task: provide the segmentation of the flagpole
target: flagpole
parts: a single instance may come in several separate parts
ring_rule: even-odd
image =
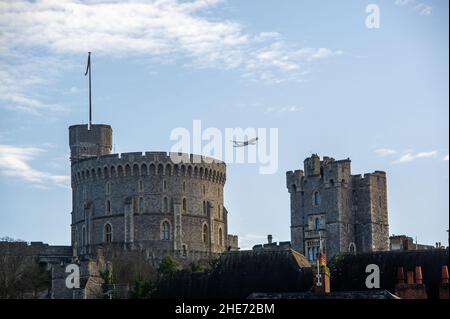
[[[88,52],[88,58],[87,69],[85,74],[86,76],[88,72],[89,74],[89,113],[88,130],[92,129],[91,128],[92,122],[92,108],[91,89],[91,65],[90,60],[91,52]]]
[[[91,92],[91,62],[89,65],[89,130],[90,130],[92,123],[92,109]],[[89,63],[90,61],[90,56],[91,52],[89,52]]]

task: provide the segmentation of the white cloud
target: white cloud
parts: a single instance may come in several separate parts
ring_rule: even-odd
[[[417,5],[412,9],[417,12],[421,15],[426,16],[430,16],[432,13],[432,7],[428,5],[426,5],[422,3],[421,3]]]
[[[416,0],[397,0],[393,3],[398,6],[407,7],[411,8],[412,11],[419,13],[419,15],[426,16],[430,16],[432,13],[433,8],[431,6],[421,2],[417,2]]]
[[[45,187],[54,185],[61,186],[66,186],[70,185],[70,176],[52,174],[48,172],[42,171],[32,168],[29,162],[45,151],[43,148],[35,147],[21,147],[10,145],[0,144],[0,171],[3,176],[15,177],[31,183],[36,186]]]
[[[282,39],[282,35],[273,31],[266,31],[251,35],[240,23],[215,17],[209,18],[211,11],[223,1],[219,0],[199,0],[178,2],[174,0],[142,1],[99,0],[82,2],[74,0],[55,1],[49,0],[39,0],[31,2],[22,0],[0,2],[0,55],[4,55],[9,61],[2,64],[0,70],[12,60],[6,55],[19,54],[25,52],[37,52],[50,56],[58,62],[60,69],[66,66],[58,60],[63,56],[80,59],[90,50],[95,54],[116,57],[137,57],[160,63],[179,61],[194,67],[206,67],[240,70],[246,80],[276,83],[292,80],[300,81],[309,71],[308,64],[342,54],[342,51],[325,48],[303,48],[285,43]],[[56,107],[29,93],[30,85],[22,84],[17,79],[26,80],[32,78],[35,87],[42,86],[41,82],[48,79],[46,72],[37,75],[33,66],[22,59],[0,75],[0,87],[5,87],[0,93],[0,97],[7,106],[35,112]],[[20,77],[15,76],[17,65],[27,72]],[[51,71],[52,67],[46,67],[44,71]],[[5,84],[12,86],[11,91]]]
[[[49,86],[58,75],[61,69],[61,62],[58,58],[31,56],[28,54],[12,54],[8,53],[1,56],[0,61],[0,108],[8,109],[19,110],[38,115],[47,115],[66,111],[63,106],[48,102],[42,95],[34,93],[34,88]],[[67,61],[65,64],[67,68]]]
[[[396,0],[395,3],[395,5],[402,6],[409,4],[414,3],[415,0]]]
[[[265,108],[264,113],[268,114],[271,113],[286,113],[299,112],[303,110],[303,107],[295,106],[297,105],[294,105],[290,106],[276,107],[270,106]]]
[[[379,148],[381,149],[376,149],[375,148],[374,153],[381,157],[392,155],[397,153],[397,151],[393,149],[385,148]]]
[[[434,150],[433,151],[425,152],[420,152],[416,153],[408,152],[401,156],[401,157],[392,163],[397,164],[411,162],[417,159],[426,158],[431,158],[436,157],[436,156],[438,153],[438,151]]]

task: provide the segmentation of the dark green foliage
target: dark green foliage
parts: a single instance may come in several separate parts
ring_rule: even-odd
[[[177,269],[178,267],[178,263],[170,256],[165,256],[162,260],[159,265],[158,272],[163,275],[166,275],[174,273]]]

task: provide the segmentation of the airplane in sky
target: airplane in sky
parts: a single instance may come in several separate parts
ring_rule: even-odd
[[[234,145],[232,146],[235,147],[244,147],[250,145],[256,145],[256,143],[258,139],[258,137],[257,137],[250,139],[246,141],[239,141],[233,140]]]

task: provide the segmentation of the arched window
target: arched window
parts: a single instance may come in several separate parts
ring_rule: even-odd
[[[316,216],[314,226],[316,231],[320,230],[320,219],[321,218],[317,217]]]
[[[203,201],[203,214],[206,215],[207,214],[206,201]]]
[[[111,186],[110,182],[107,182],[105,186],[105,191],[106,195],[110,195],[111,193]]]
[[[186,213],[187,209],[187,207],[186,198],[183,198],[182,203],[182,209],[183,213]]]
[[[308,247],[308,258],[311,262],[313,259],[313,255],[312,248],[310,247]]]
[[[166,191],[167,187],[167,183],[165,179],[163,182],[163,191]]]
[[[223,235],[222,228],[219,228],[219,246],[222,247],[223,245]]]
[[[144,184],[142,180],[139,180],[138,185],[139,192],[143,192],[144,190]]]
[[[352,241],[349,245],[348,251],[351,253],[355,253],[356,251],[356,246]]]
[[[168,199],[169,198],[165,197],[163,199],[163,211],[166,212],[168,211]]]
[[[170,240],[170,225],[168,221],[164,221],[161,226],[161,240]]]
[[[182,186],[183,192],[187,191],[186,190],[186,183],[184,180]]]
[[[110,224],[108,222],[104,227],[104,242],[109,243],[113,242],[112,241],[112,228]]]
[[[143,197],[140,197],[139,200],[139,212],[142,213],[144,212],[145,206],[145,202]]]
[[[203,241],[204,243],[208,243],[208,226],[205,224],[204,223],[203,230]]]
[[[319,206],[321,201],[320,194],[317,190],[315,193],[314,191],[313,201],[315,206]]]
[[[219,204],[217,207],[218,219],[221,219],[221,208]]]
[[[106,200],[106,213],[109,214],[111,213],[111,204],[110,200]]]

